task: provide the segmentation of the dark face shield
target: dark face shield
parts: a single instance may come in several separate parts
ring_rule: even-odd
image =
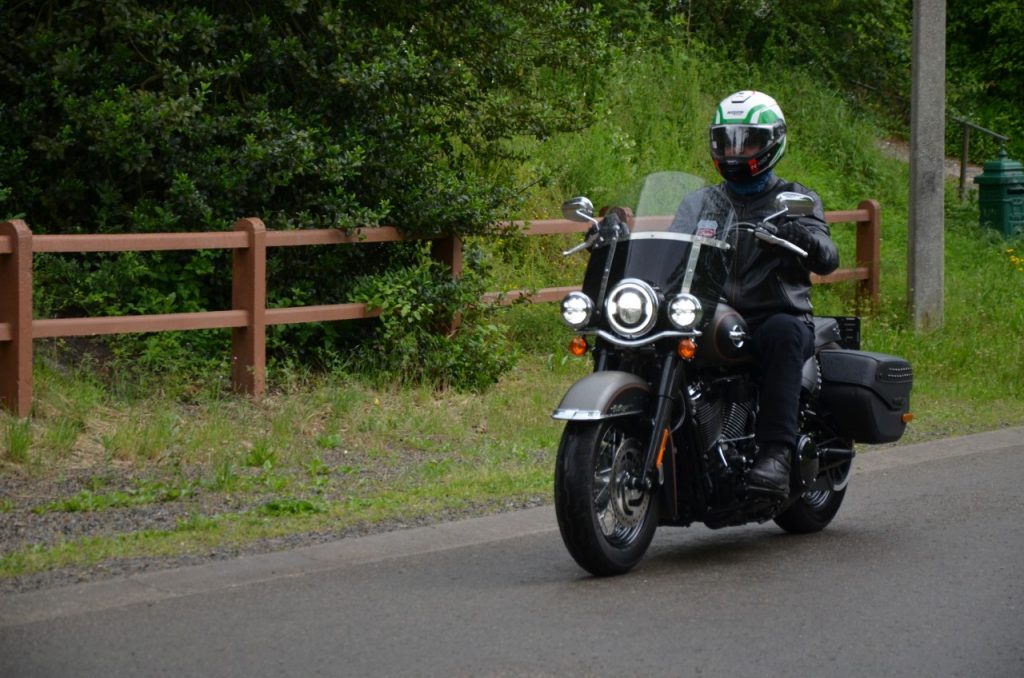
[[[712,157],[716,159],[735,158],[752,158],[757,156],[771,145],[775,136],[775,126],[729,125],[718,125],[710,128],[710,140]]]

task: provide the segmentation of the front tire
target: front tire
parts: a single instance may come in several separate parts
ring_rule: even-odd
[[[597,577],[626,573],[641,560],[651,541],[657,525],[657,503],[654,497],[630,485],[629,481],[642,476],[646,440],[626,418],[594,422],[573,422],[566,425],[558,452],[555,477],[555,507],[561,536],[569,552],[579,565]]]

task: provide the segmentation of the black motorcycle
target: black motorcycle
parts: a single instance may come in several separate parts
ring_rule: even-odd
[[[816,354],[803,367],[799,442],[793,458],[789,496],[767,495],[749,489],[745,479],[759,451],[754,438],[760,376],[746,350],[747,324],[723,299],[733,254],[741,237],[755,245],[784,247],[806,257],[802,249],[773,235],[770,223],[809,212],[814,205],[806,195],[784,192],[776,202],[777,213],[759,224],[737,222],[729,202],[706,190],[699,213],[686,224],[671,216],[686,190],[700,185],[700,180],[681,173],[661,173],[648,178],[634,217],[616,208],[598,220],[588,198],[575,198],[562,205],[566,218],[593,224],[585,241],[565,254],[590,249],[582,290],[568,294],[560,305],[564,321],[577,332],[570,349],[577,355],[591,354],[595,370],[571,386],[552,416],[567,421],[558,452],[555,476],[555,507],[562,540],[577,563],[595,575],[620,575],[635,566],[644,555],[658,525],[686,526],[699,521],[712,528],[771,520],[790,533],[814,533],[827,526],[839,510],[850,478],[855,443],[881,443],[899,440],[910,417],[911,365],[902,358],[859,350],[860,324],[858,317],[814,318]]]

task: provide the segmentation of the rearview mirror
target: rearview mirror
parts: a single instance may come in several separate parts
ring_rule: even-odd
[[[782,192],[775,198],[775,206],[776,210],[783,211],[789,216],[804,216],[813,214],[815,206],[815,202],[812,197],[804,194],[793,192]]]
[[[562,213],[565,219],[580,222],[593,222],[594,207],[591,201],[587,197],[580,196],[571,199],[563,203],[562,208]]]

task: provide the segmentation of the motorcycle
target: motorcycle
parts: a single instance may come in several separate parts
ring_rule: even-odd
[[[658,526],[688,526],[698,521],[713,529],[770,520],[789,533],[813,533],[826,528],[841,507],[850,478],[856,443],[884,443],[899,440],[908,421],[912,371],[909,362],[898,357],[860,350],[860,322],[858,317],[814,317],[815,353],[803,367],[800,406],[800,436],[792,461],[788,496],[766,495],[748,486],[745,479],[759,452],[754,436],[760,375],[747,349],[748,327],[743,317],[724,300],[730,265],[739,246],[783,247],[799,257],[807,252],[773,234],[772,225],[813,210],[813,200],[799,193],[782,193],[776,201],[777,212],[758,224],[738,222],[730,203],[715,191],[701,191],[700,209],[687,220],[672,216],[684,195],[700,187],[701,180],[682,173],[661,173],[647,178],[635,216],[618,207],[597,219],[591,201],[581,196],[563,204],[565,218],[592,224],[584,241],[563,254],[590,250],[581,290],[569,293],[560,304],[563,320],[578,333],[569,346],[572,354],[593,357],[593,372],[573,384],[551,416],[566,422],[557,455],[555,474],[555,505],[560,534],[570,554],[581,567],[598,577],[626,573],[642,559]]]

